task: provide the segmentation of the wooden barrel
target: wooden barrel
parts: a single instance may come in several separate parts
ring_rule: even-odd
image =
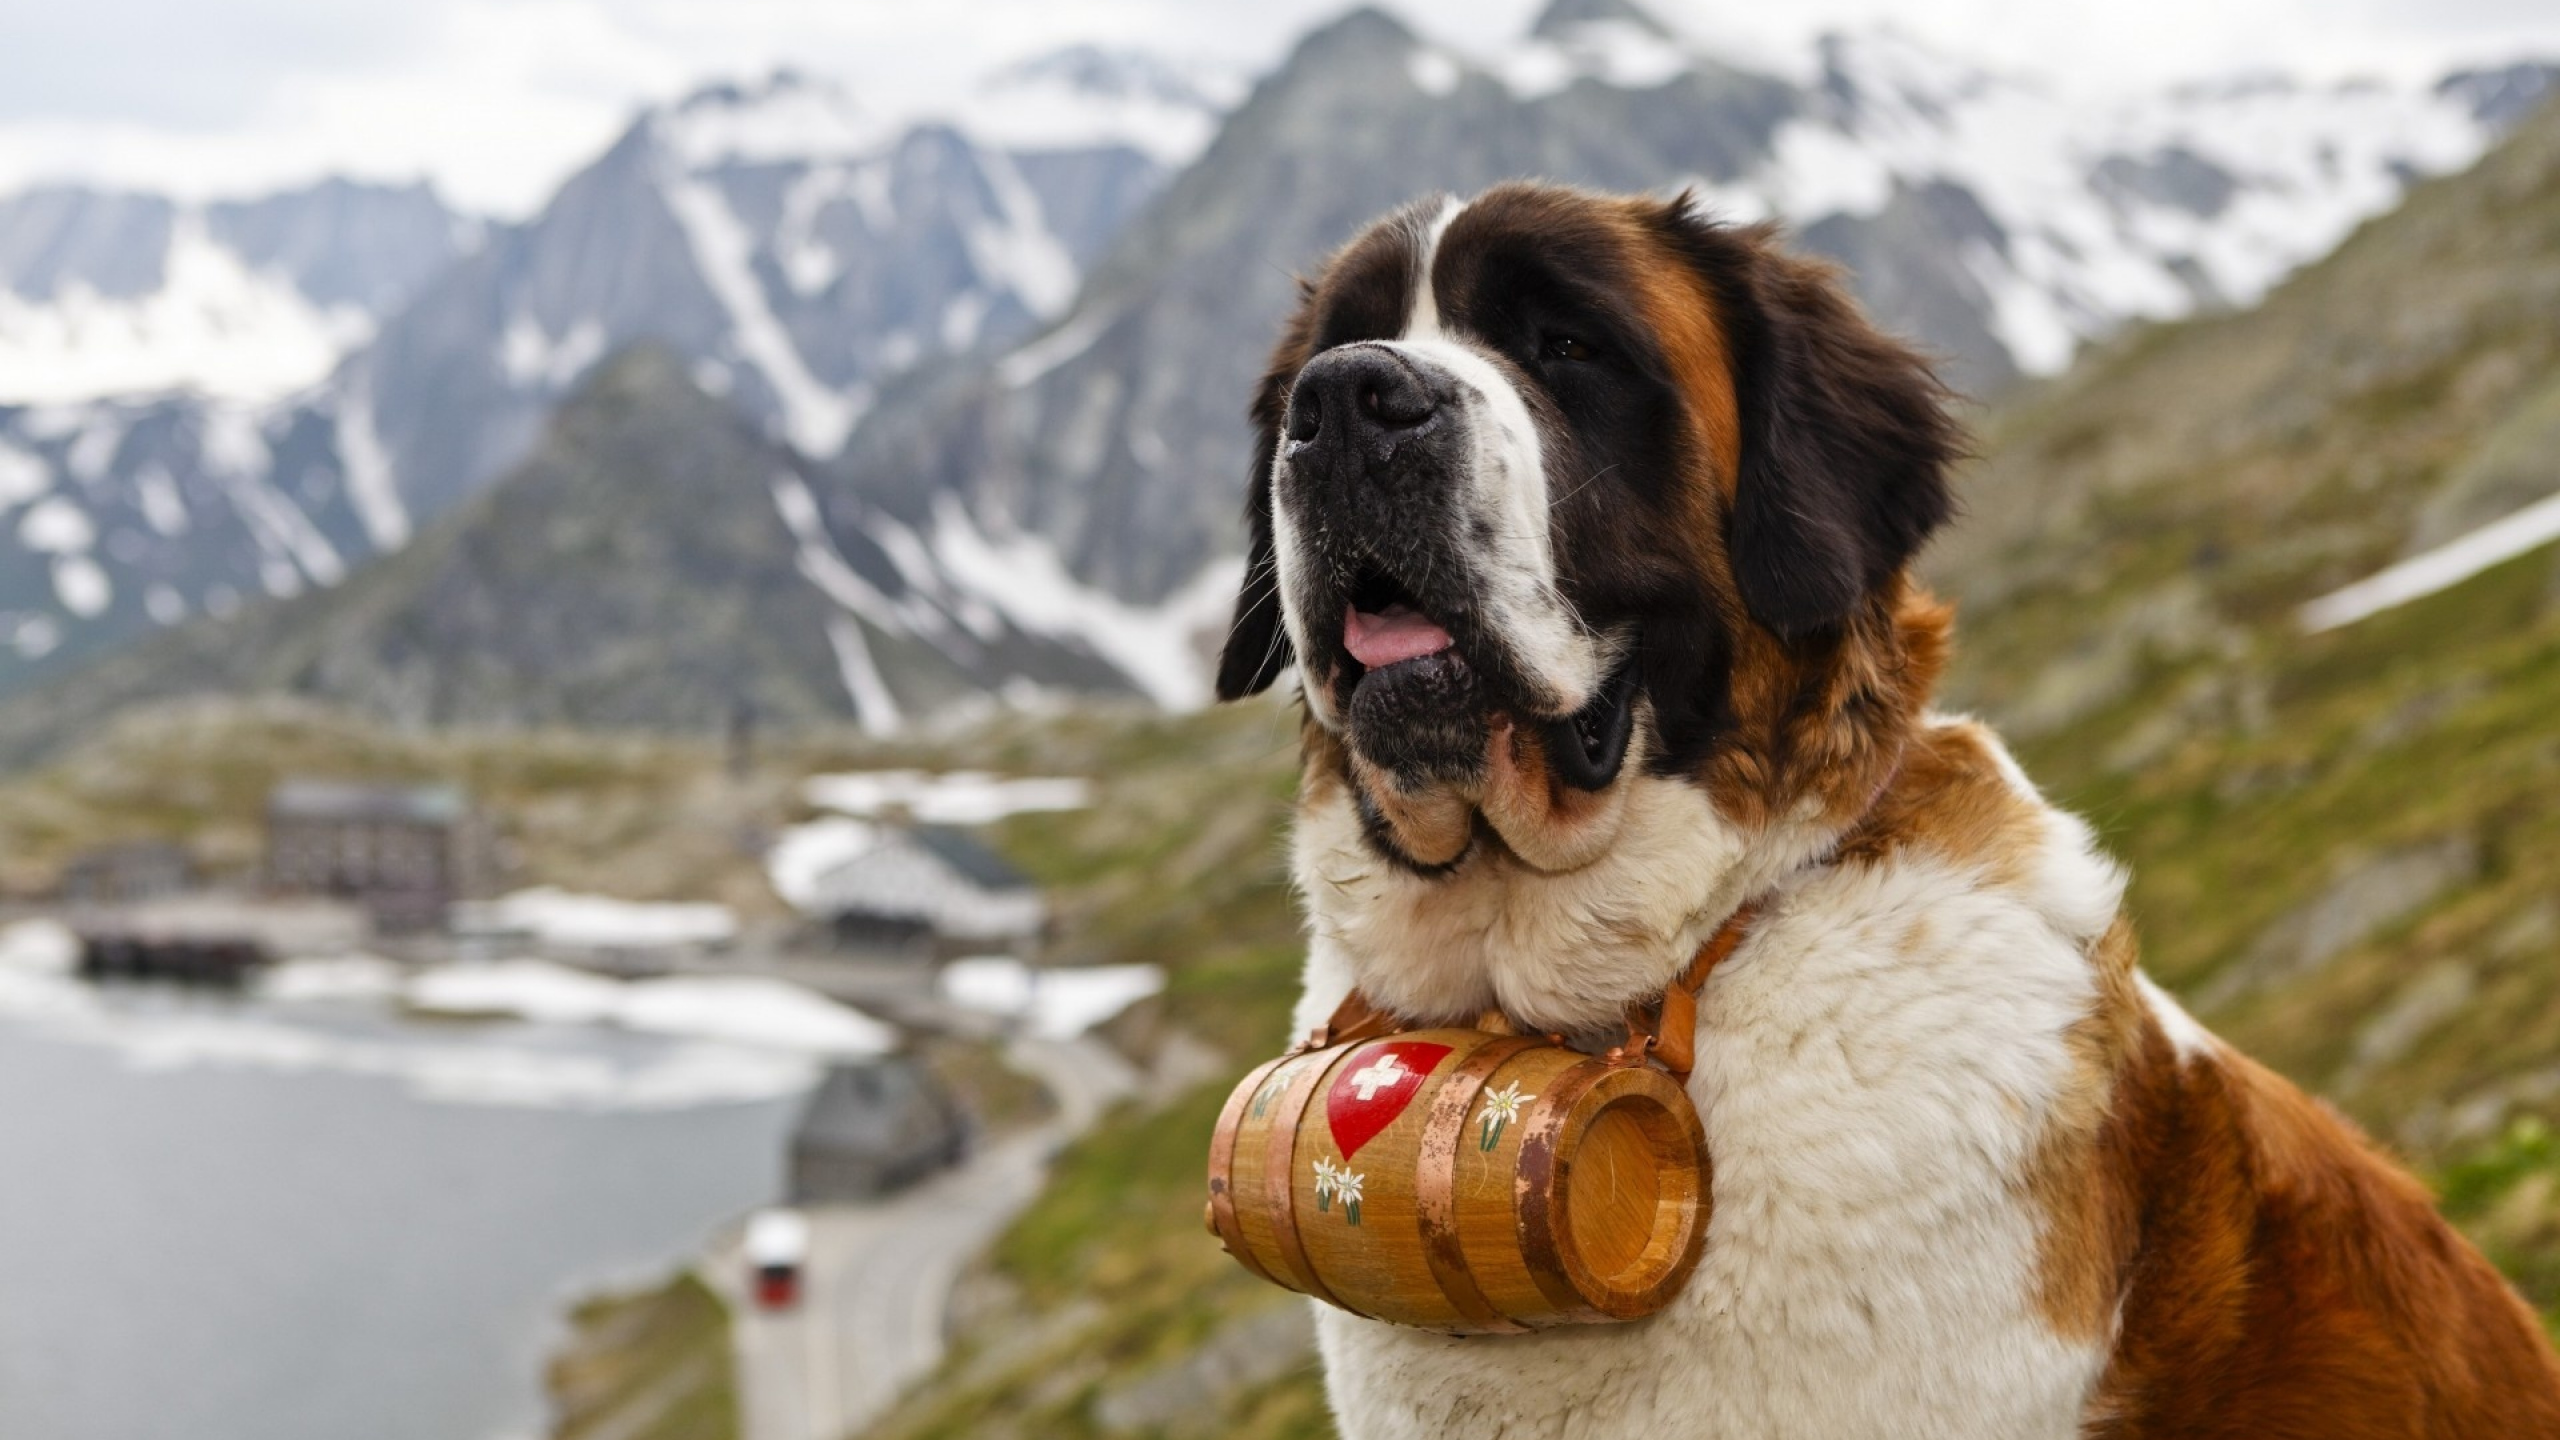
[[[1455,1334],[1504,1332],[1640,1318],[1668,1304],[1696,1266],[1709,1222],[1709,1171],[1701,1123],[1681,1084],[1657,1068],[1582,1054],[1544,1040],[1446,1028],[1402,1033],[1279,1058],[1252,1071],[1230,1095],[1213,1136],[1209,1223],[1238,1261],[1266,1279],[1368,1317]]]

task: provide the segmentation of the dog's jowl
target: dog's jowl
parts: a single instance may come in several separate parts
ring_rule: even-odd
[[[2532,1315],[2410,1180],[2329,1111],[2208,1034],[2140,975],[2117,872],[2080,821],[2047,805],[1986,729],[1928,709],[1952,619],[1909,575],[1915,552],[1951,514],[1948,469],[1961,444],[1925,364],[1863,319],[1828,268],[1787,253],[1772,232],[1717,225],[1686,204],[1512,184],[1466,200],[1431,197],[1373,224],[1309,282],[1255,399],[1249,566],[1218,686],[1235,699],[1293,674],[1303,702],[1303,771],[1291,860],[1310,928],[1302,1029],[1352,992],[1414,1026],[1465,1026],[1494,1011],[1525,1031],[1604,1035],[1749,905],[1748,932],[1700,993],[1689,1094],[1703,1120],[1714,1204],[1703,1258],[1667,1309],[1624,1324],[1458,1339],[1319,1308],[1329,1394],[1351,1440],[1439,1437],[2494,1437],[2560,1434],[2560,1376]]]

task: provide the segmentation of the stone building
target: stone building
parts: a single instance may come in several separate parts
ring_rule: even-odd
[[[76,906],[123,905],[182,894],[194,888],[197,877],[192,858],[183,847],[167,841],[147,840],[104,846],[81,853],[65,865],[57,890],[62,901]]]
[[[922,1064],[906,1055],[836,1065],[813,1093],[793,1133],[790,1151],[790,1197],[794,1204],[856,1203],[876,1198],[959,1161],[966,1153],[970,1126],[956,1101]]]
[[[403,787],[296,780],[277,786],[267,808],[265,880],[272,894],[340,898],[363,906],[383,931],[409,931],[439,927],[451,902],[485,894],[491,859],[487,829],[461,790],[450,786]]]

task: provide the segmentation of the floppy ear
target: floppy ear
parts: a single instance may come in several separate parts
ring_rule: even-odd
[[[1244,577],[1217,674],[1216,695],[1222,701],[1234,701],[1267,689],[1296,658],[1282,620],[1272,528],[1272,473],[1291,386],[1305,359],[1309,340],[1312,287],[1300,281],[1300,306],[1288,325],[1249,410],[1256,440],[1246,502],[1247,553]]]
[[[1915,351],[1878,331],[1849,297],[1833,266],[1781,253],[1772,227],[1731,230],[1683,215],[1723,306],[1741,424],[1740,467],[1726,539],[1741,596],[1754,619],[1789,641],[1834,630],[1899,570],[1953,510],[1945,470],[1961,451],[1960,430],[1944,408],[1948,393]]]

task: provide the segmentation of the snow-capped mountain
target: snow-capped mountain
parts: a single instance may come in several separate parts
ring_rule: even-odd
[[[1247,448],[1239,411],[1293,281],[1367,218],[1427,190],[1467,193],[1524,173],[1620,189],[1690,188],[1731,217],[1785,219],[1805,245],[1843,259],[1872,310],[1943,355],[1952,379],[1981,393],[2064,365],[2077,348],[2135,321],[2249,303],[2425,176],[2467,165],[2551,88],[2549,66],[2466,73],[2432,86],[2306,85],[2270,78],[2113,97],[2080,96],[1962,62],[1887,30],[1830,36],[1801,54],[1735,62],[1622,0],[1557,0],[1529,32],[1491,50],[1458,52],[1365,9],[1313,32],[1250,93],[1145,56],[1073,50],[1000,73],[928,119],[881,117],[829,84],[796,74],[709,89],[644,115],[539,214],[446,265],[317,386],[282,400],[190,397],[0,407],[0,694],[154,625],[328,584],[453,514],[531,452],[550,412],[605,356],[646,341],[776,450],[767,481],[736,496],[790,541],[790,569],[824,607],[824,649],[848,710],[876,726],[1036,688],[1125,688],[1173,705],[1197,699],[1235,571],[1235,513]],[[532,590],[500,584],[488,604],[535,604]]]
[[[1951,378],[1980,394],[2065,363],[2077,346],[2135,320],[2250,302],[2291,268],[2320,255],[2417,177],[2464,165],[2492,142],[2546,68],[2456,78],[2436,87],[2306,86],[2271,80],[2094,101],[1948,59],[1891,32],[1831,36],[1802,56],[1750,70],[1727,63],[1620,0],[1560,0],[1527,35],[1492,53],[1464,54],[1421,38],[1382,11],[1358,11],[1308,37],[1095,268],[1073,307],[1043,334],[906,391],[857,431],[824,498],[840,534],[899,523],[932,555],[995,535],[1092,592],[1136,609],[1193,604],[1232,554],[1248,440],[1237,414],[1303,272],[1367,218],[1422,192],[1468,193],[1528,174],[1619,189],[1691,188],[1735,218],[1783,217],[1804,245],[1845,260],[1869,307],[1946,358]]]
[[[831,455],[887,379],[925,362],[1019,339],[1070,304],[1086,266],[1163,179],[1166,141],[1137,145],[1128,134],[1203,98],[1141,68],[1086,54],[992,79],[954,121],[891,122],[827,83],[784,72],[752,85],[718,85],[646,114],[526,224],[493,230],[476,250],[444,264],[389,318],[347,314],[348,358],[289,378],[309,388],[282,398],[199,383],[190,394],[0,407],[0,537],[0,660],[0,693],[147,627],[338,582],[352,565],[393,548],[527,454],[549,409],[607,354],[646,339],[688,362],[694,381],[806,456]],[[1004,150],[984,141],[1030,104],[1054,118],[1073,143]],[[107,264],[113,252],[75,240],[68,248]],[[256,234],[260,213],[248,208],[234,226]],[[310,254],[305,270],[326,277],[325,253]],[[1098,86],[1079,116],[1072,91]]]
[[[447,209],[425,185],[397,188],[335,180],[245,201],[187,204],[156,196],[54,186],[0,199],[0,403],[57,403],[185,390],[235,400],[273,400],[318,381],[429,279],[478,244],[482,226]]]

